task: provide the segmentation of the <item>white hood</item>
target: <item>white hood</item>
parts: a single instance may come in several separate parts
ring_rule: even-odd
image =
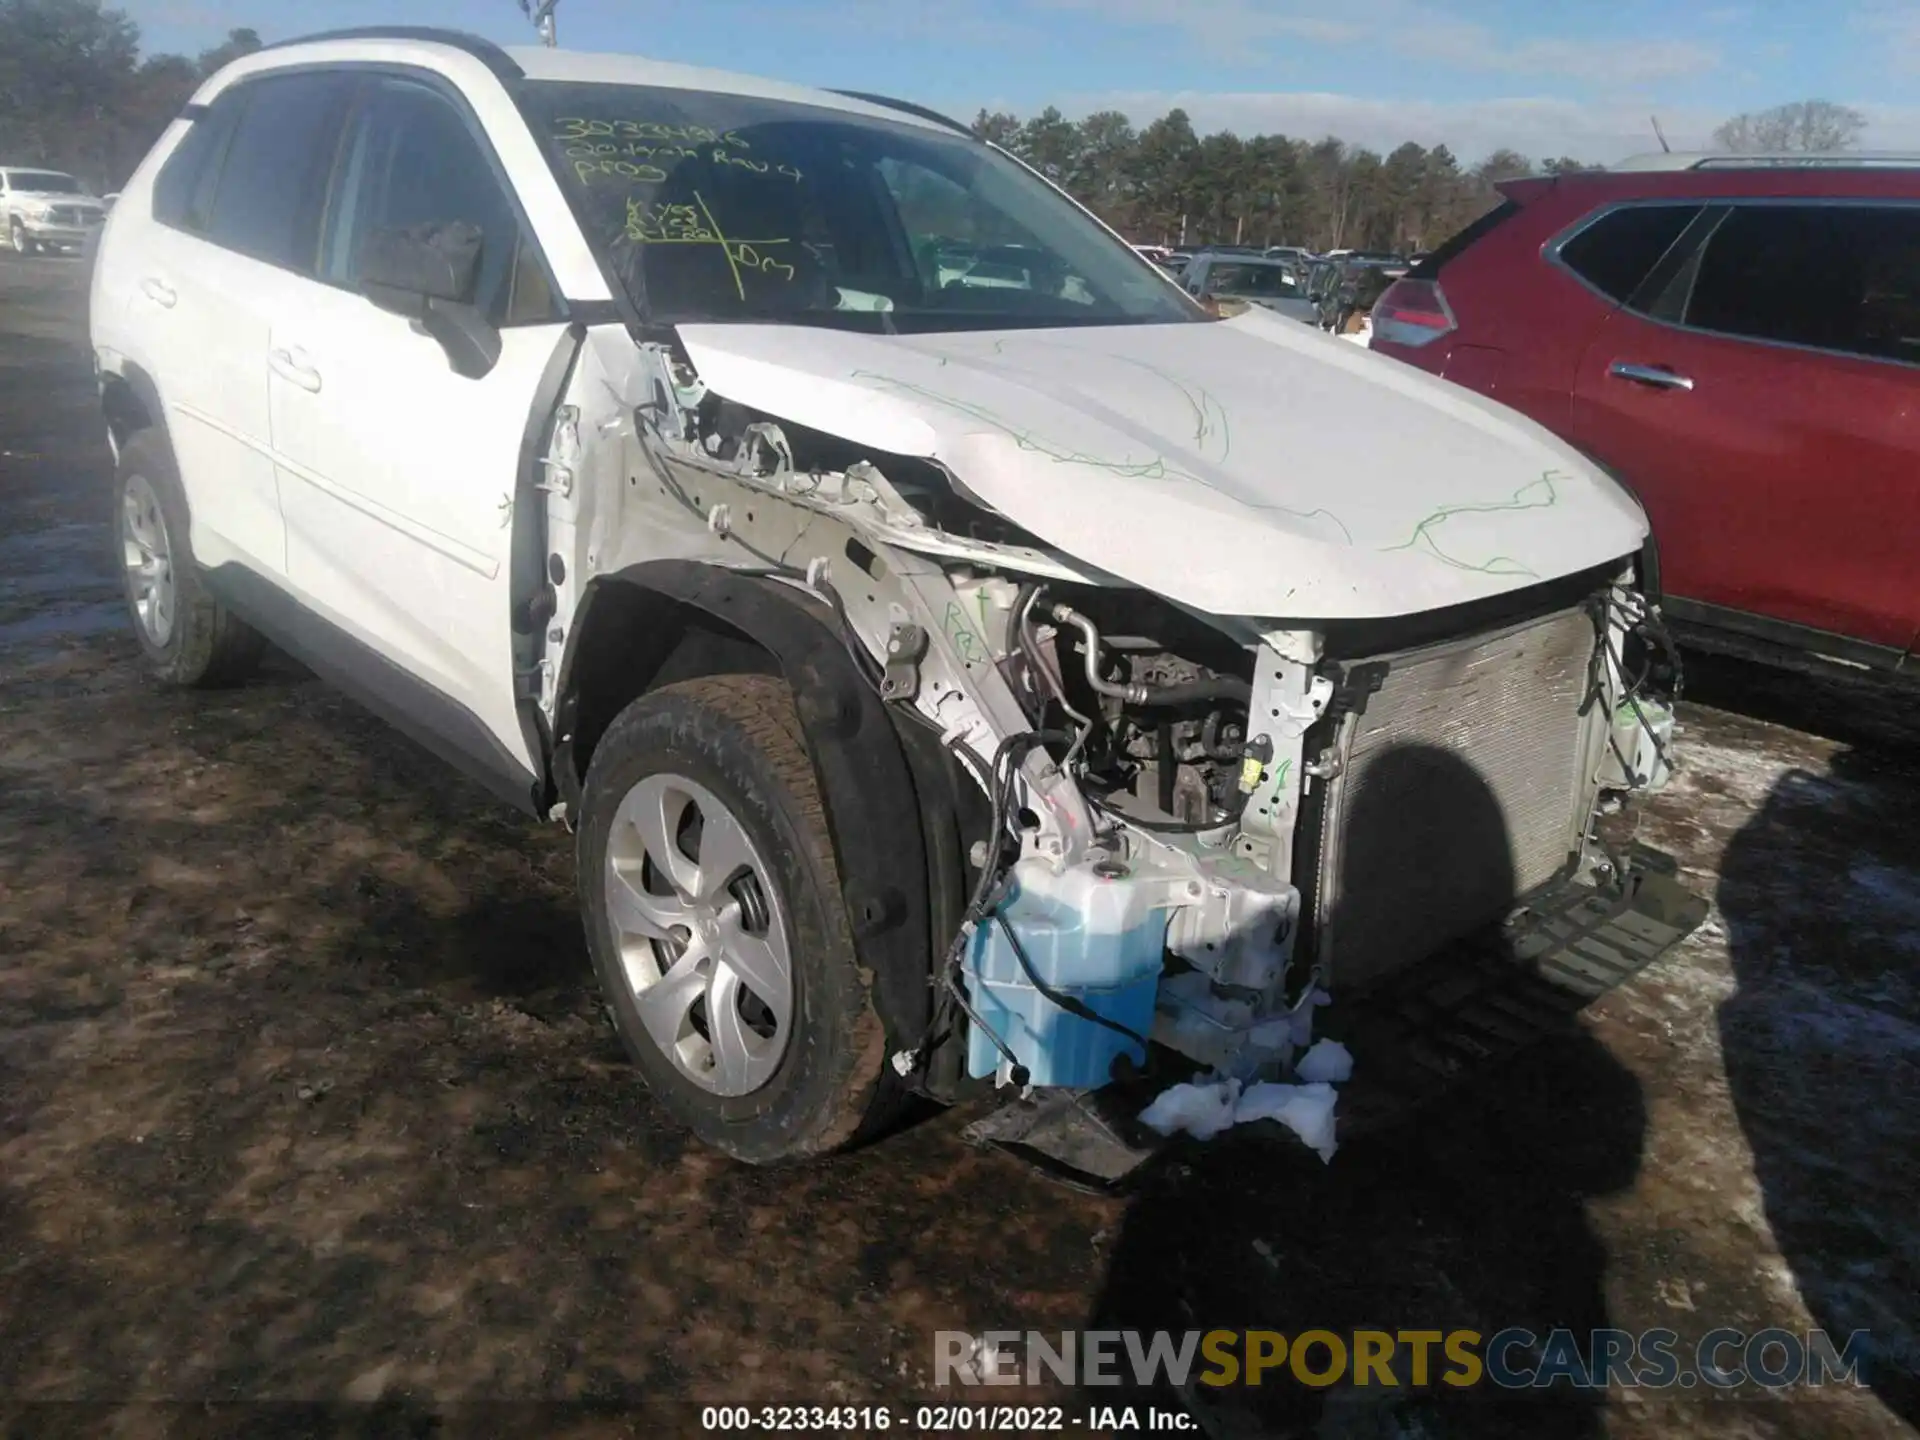
[[[1257,310],[1217,323],[881,336],[796,326],[682,325],[678,330],[706,386],[727,399],[882,451],[938,460],[975,496],[1067,556],[1206,613],[1295,620],[1383,617],[1431,610],[1519,588],[1635,553],[1647,530],[1638,504],[1576,452],[1516,412],[1295,322]]]
[[[101,211],[105,209],[104,202],[99,198],[89,195],[70,192],[38,191],[16,185],[10,191],[10,197],[17,202],[27,202],[36,207],[69,207],[86,210]]]

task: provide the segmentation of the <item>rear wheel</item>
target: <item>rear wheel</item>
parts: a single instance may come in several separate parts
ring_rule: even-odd
[[[898,1093],[885,1068],[885,1034],[854,947],[826,817],[789,688],[774,677],[739,675],[688,681],[648,694],[627,707],[597,745],[585,786],[578,843],[582,905],[593,961],[620,1036],[661,1104],[702,1139],[741,1160],[765,1164],[823,1154],[873,1131],[890,1114]]]
[[[115,484],[116,536],[129,614],[149,671],[165,685],[210,688],[241,681],[256,668],[266,645],[262,637],[216,601],[206,589],[189,548],[188,511],[171,452],[158,433],[149,429],[133,435],[121,449]]]

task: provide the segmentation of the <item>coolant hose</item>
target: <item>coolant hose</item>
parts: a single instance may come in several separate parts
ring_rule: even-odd
[[[1229,700],[1244,704],[1250,704],[1252,687],[1250,681],[1226,676],[1160,687],[1146,687],[1145,697],[1139,703],[1151,706],[1174,708],[1211,701]]]

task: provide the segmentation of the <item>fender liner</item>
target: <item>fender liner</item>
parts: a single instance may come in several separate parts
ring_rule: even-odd
[[[571,806],[578,811],[572,672],[578,637],[589,632],[596,597],[615,585],[632,585],[706,613],[752,639],[772,655],[793,692],[808,751],[818,777],[857,955],[874,977],[874,996],[892,1051],[917,1043],[929,1020],[934,949],[927,846],[915,776],[888,708],[854,668],[829,607],[790,586],[697,562],[659,559],[596,578],[582,596],[562,668],[554,771]]]
[[[125,385],[138,401],[150,420],[152,426],[168,438],[169,448],[171,444],[165,407],[157,384],[149,372],[137,362],[123,358],[117,369],[102,372],[99,381],[103,410],[107,384],[110,379],[116,379]]]

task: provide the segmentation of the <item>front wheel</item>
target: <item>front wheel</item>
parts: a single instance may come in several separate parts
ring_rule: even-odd
[[[879,1127],[899,1096],[885,1067],[886,1035],[856,953],[820,792],[788,686],[770,676],[734,675],[683,682],[643,696],[621,713],[596,747],[585,784],[578,838],[579,881],[590,952],[616,1027],[654,1095],[674,1117],[713,1146],[752,1164],[795,1160],[830,1152]]]
[[[10,241],[12,249],[18,254],[24,256],[33,254],[38,247],[29,237],[22,222],[16,216],[10,223]]]

